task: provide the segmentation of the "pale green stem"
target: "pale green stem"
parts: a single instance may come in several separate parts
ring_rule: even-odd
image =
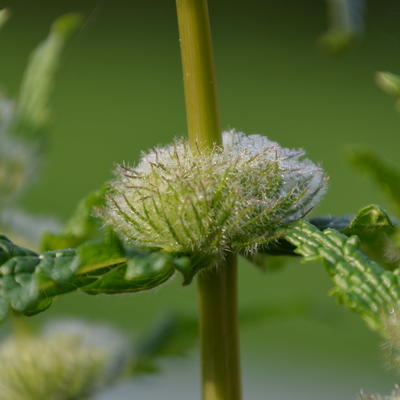
[[[214,69],[212,51],[211,33],[208,12],[207,0],[176,0],[181,50],[187,121],[189,138],[192,147],[204,150],[211,147],[215,144],[221,144],[221,137],[218,113]]]
[[[241,396],[237,307],[237,256],[233,254],[227,254],[225,260],[215,268],[209,268],[199,274],[198,281],[200,325],[202,372],[202,382],[203,400],[240,400]],[[176,0],[181,49],[189,140],[193,150],[207,151],[214,146],[222,144],[217,104],[214,67],[213,63],[211,33],[208,12],[207,0]]]
[[[200,322],[203,396],[203,400],[240,400],[241,394],[238,323],[237,308],[237,256],[232,254],[220,266],[205,271],[199,276],[198,280],[200,315]]]

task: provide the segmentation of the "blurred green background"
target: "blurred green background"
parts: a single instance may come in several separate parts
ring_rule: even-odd
[[[370,148],[398,163],[400,116],[394,109],[393,101],[374,86],[373,75],[378,70],[400,71],[400,4],[396,1],[369,1],[365,35],[361,42],[348,52],[337,57],[326,55],[315,43],[326,28],[326,4],[323,0],[241,1],[210,1],[222,125],[224,129],[233,128],[249,133],[262,133],[286,146],[304,148],[313,160],[322,162],[330,177],[330,190],[315,214],[347,214],[373,202],[389,205],[367,178],[353,171],[346,161],[345,152],[350,145]],[[111,178],[112,164],[123,161],[134,163],[142,150],[185,134],[185,119],[174,1],[96,1],[82,0],[0,2],[11,9],[12,17],[0,34],[0,86],[10,95],[16,95],[28,54],[47,33],[51,20],[65,12],[76,11],[84,13],[85,23],[67,46],[52,99],[51,135],[42,178],[26,197],[24,203],[28,211],[65,218],[71,213],[79,199]],[[358,317],[338,307],[327,294],[331,285],[321,264],[302,264],[292,260],[281,272],[264,274],[244,262],[240,266],[240,309],[266,312],[261,322],[243,324],[241,334],[245,399],[304,400],[323,400],[354,399],[362,387],[368,392],[389,392],[398,378],[385,368],[378,336],[368,330]],[[196,285],[183,288],[178,276],[173,282],[155,291],[131,296],[104,296],[70,295],[58,299],[50,310],[32,320],[37,323],[63,315],[110,321],[137,337],[158,317],[169,311],[196,312]],[[128,385],[134,396],[126,396],[127,387],[116,390],[123,398],[164,399],[196,399],[199,388],[196,350],[188,358],[164,362],[164,375],[138,379]]]

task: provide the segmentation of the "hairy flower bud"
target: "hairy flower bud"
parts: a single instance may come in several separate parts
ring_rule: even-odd
[[[120,375],[127,364],[127,357],[131,350],[126,339],[112,328],[95,325],[89,325],[79,321],[61,321],[47,326],[44,333],[32,336],[31,335],[11,336],[0,344],[0,400],[40,400],[51,399],[64,400],[88,398]]]
[[[134,245],[162,249],[173,252],[180,252],[218,259],[228,252],[252,253],[261,245],[274,238],[277,228],[306,215],[317,203],[326,189],[326,176],[321,168],[308,160],[303,160],[304,151],[286,149],[260,135],[247,135],[233,131],[223,132],[223,147],[216,147],[208,152],[193,151],[186,140],[177,140],[171,145],[153,150],[143,155],[138,165],[132,169],[120,164],[116,169],[116,178],[108,194],[105,207],[98,212],[102,218]]]
[[[400,389],[397,385],[391,394],[387,396],[375,395],[367,395],[363,393],[360,394],[359,399],[360,400],[400,400]]]

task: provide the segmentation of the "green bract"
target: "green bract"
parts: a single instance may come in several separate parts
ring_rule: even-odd
[[[209,152],[192,151],[187,141],[179,140],[166,147],[155,149],[143,155],[139,164],[134,169],[121,165],[117,167],[116,178],[108,194],[106,206],[98,212],[105,222],[136,246],[164,249],[168,251],[198,255],[214,261],[220,260],[226,252],[254,253],[261,244],[265,244],[275,237],[277,228],[304,216],[317,204],[326,189],[326,176],[321,168],[308,160],[303,160],[304,151],[286,149],[260,135],[251,135],[231,131],[223,133],[223,148],[217,146]]]

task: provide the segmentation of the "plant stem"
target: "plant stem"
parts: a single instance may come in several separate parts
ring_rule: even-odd
[[[216,144],[222,144],[217,106],[215,78],[212,50],[211,33],[208,12],[207,0],[176,0],[180,40],[187,120],[189,139],[192,147],[204,150],[211,148]]]
[[[237,256],[233,254],[226,254],[225,260],[216,268],[209,268],[198,275],[199,310],[201,347],[203,400],[241,400],[241,391],[239,357],[239,343],[237,309]],[[217,101],[210,26],[208,12],[207,0],[176,0],[181,48],[188,130],[190,145],[195,150],[206,151],[222,143],[217,106]]]
[[[231,254],[223,264],[209,271],[207,270],[200,274],[198,281],[200,313],[200,324],[203,396],[203,400],[241,400],[241,389],[239,359],[239,342],[237,308],[237,259],[236,255]]]

